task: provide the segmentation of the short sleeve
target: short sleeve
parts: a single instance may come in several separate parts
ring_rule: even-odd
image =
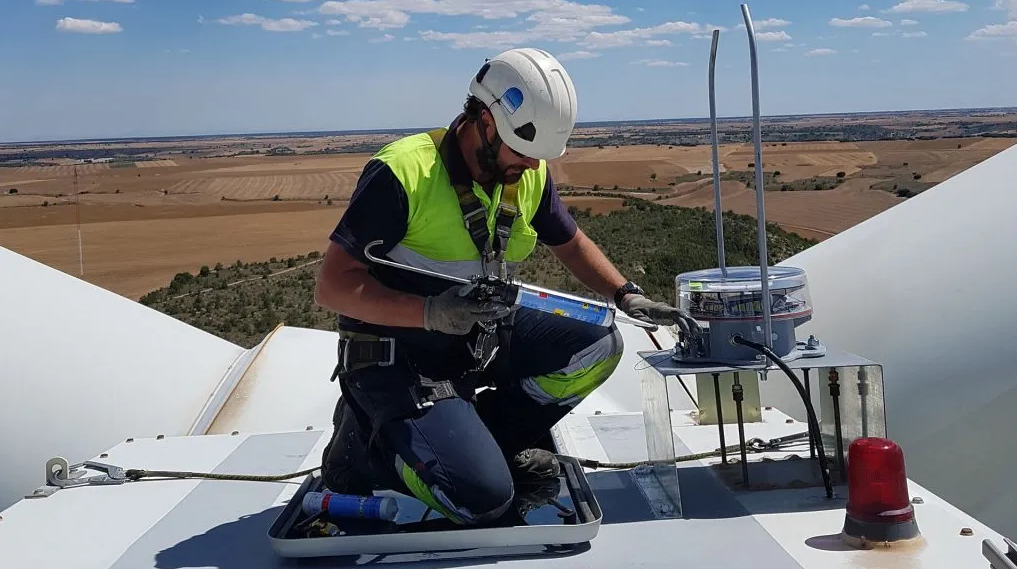
[[[401,183],[386,163],[373,158],[365,166],[346,210],[330,236],[330,240],[340,246],[349,254],[366,265],[368,261],[364,254],[364,248],[373,241],[384,240],[383,244],[373,248],[371,252],[380,255],[388,252],[405,236],[408,222],[408,199]]]
[[[558,193],[550,171],[548,169],[541,201],[531,223],[538,234],[538,239],[541,243],[551,246],[561,245],[572,239],[577,231],[577,225],[574,219],[565,206]]]

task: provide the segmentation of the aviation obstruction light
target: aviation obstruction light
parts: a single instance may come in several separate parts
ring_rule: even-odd
[[[914,508],[909,499],[903,452],[895,442],[885,438],[865,437],[854,440],[849,446],[847,462],[848,476],[848,501],[842,539],[851,546],[866,549],[881,544],[888,547],[898,543],[914,540],[920,536],[915,516]]]

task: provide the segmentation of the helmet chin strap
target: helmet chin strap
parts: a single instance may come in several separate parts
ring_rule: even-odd
[[[494,183],[503,183],[505,179],[505,171],[497,166],[497,156],[503,142],[499,136],[495,133],[495,144],[492,145],[488,140],[484,131],[482,119],[478,118],[476,122],[478,134],[481,142],[481,147],[476,150],[476,154],[481,171],[492,176]]]

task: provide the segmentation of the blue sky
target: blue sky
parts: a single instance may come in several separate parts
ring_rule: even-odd
[[[126,136],[146,136],[276,131],[424,127],[447,123],[460,107],[472,75],[485,58],[513,46],[541,46],[562,58],[577,85],[580,121],[708,116],[707,77],[711,28],[721,28],[717,71],[718,113],[723,116],[751,114],[747,37],[738,2],[724,0],[360,0],[3,0],[0,4],[0,53],[5,54],[0,81],[0,141]],[[874,0],[865,5],[858,1],[756,0],[749,3],[758,40],[762,114],[777,114],[1017,105],[1017,0]]]

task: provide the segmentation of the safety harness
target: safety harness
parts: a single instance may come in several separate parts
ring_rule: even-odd
[[[511,234],[511,227],[519,213],[517,202],[518,183],[503,185],[502,193],[496,211],[494,236],[490,234],[487,225],[487,212],[482,203],[473,191],[471,185],[459,183],[453,185],[457,195],[465,225],[475,246],[481,255],[483,276],[487,276],[488,264],[492,262],[504,263],[504,249]],[[448,170],[449,138],[445,136],[447,132],[447,128],[438,128],[428,132]],[[500,278],[506,278],[506,274],[500,274]]]
[[[503,184],[501,198],[496,209],[494,235],[490,233],[487,226],[488,212],[469,184],[453,184],[460,206],[465,226],[481,257],[483,276],[488,276],[489,263],[499,263],[499,278],[507,278],[504,251],[510,237],[512,225],[519,214],[517,201],[518,183]],[[395,338],[339,330],[338,362],[330,381],[346,376],[352,372],[372,365],[389,366],[396,362]],[[512,314],[500,324],[482,328],[470,349],[476,365],[463,375],[478,374],[486,369],[498,351],[508,351],[512,326]],[[420,381],[410,388],[420,408],[427,407],[439,400],[458,396],[451,381],[437,381],[421,376]],[[449,139],[446,128],[438,128],[428,132],[443,162],[448,170]]]

